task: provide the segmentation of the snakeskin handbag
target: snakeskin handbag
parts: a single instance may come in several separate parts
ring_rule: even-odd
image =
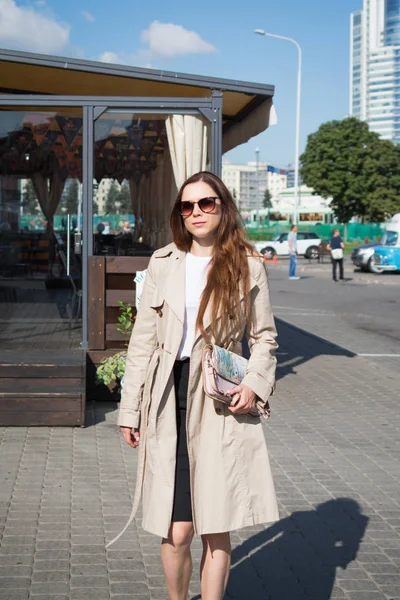
[[[203,350],[202,361],[203,388],[206,395],[212,399],[230,405],[235,398],[226,393],[240,384],[246,375],[248,360],[237,354],[213,344],[206,344]],[[270,411],[269,402],[265,403],[256,396],[256,405],[255,409],[249,412],[250,415],[262,417],[266,420],[270,415]]]

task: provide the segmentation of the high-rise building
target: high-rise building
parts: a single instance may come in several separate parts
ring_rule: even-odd
[[[289,164],[287,167],[286,171],[287,175],[287,188],[291,188],[295,187],[295,168],[293,164]],[[303,181],[299,172],[299,186],[303,185]],[[301,163],[300,165],[299,169],[300,167],[301,169]]]
[[[230,191],[240,211],[245,211],[255,209],[259,209],[263,208],[265,192],[268,189],[273,198],[281,191],[287,187],[287,179],[286,170],[276,168],[263,162],[258,163],[250,162],[247,164],[239,164],[223,163],[222,168],[222,179]]]
[[[370,129],[380,134],[383,139],[388,139],[400,144],[400,0],[363,0],[363,9],[351,14],[350,85],[350,114],[368,122]]]

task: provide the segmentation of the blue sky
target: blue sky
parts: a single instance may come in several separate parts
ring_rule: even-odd
[[[246,162],[255,160],[255,148],[260,148],[260,160],[281,167],[294,160],[297,57],[296,48],[288,42],[254,35],[253,30],[257,28],[296,39],[303,48],[303,63],[301,125],[301,151],[305,147],[307,136],[327,120],[344,118],[348,114],[349,100],[349,34],[350,12],[361,8],[362,0],[288,0],[279,3],[268,0],[255,0],[251,3],[223,0],[204,0],[200,3],[182,0],[139,2],[132,0],[26,0],[0,0],[0,47],[124,63],[176,71],[273,84],[276,88],[274,101],[278,116],[278,124],[223,157],[232,162]]]

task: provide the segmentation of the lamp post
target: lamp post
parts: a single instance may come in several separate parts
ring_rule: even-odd
[[[259,156],[260,152],[259,148],[255,148],[256,160],[256,225],[258,229],[259,221],[259,203],[260,205],[259,198]]]
[[[300,123],[300,111],[301,89],[302,52],[301,48],[297,41],[291,38],[266,32],[261,29],[255,29],[254,33],[261,35],[289,41],[295,45],[298,51],[298,62],[297,85],[297,97],[296,120],[296,130],[295,153],[295,197],[293,213],[293,224],[297,224],[297,210],[300,202],[299,185],[299,145]]]

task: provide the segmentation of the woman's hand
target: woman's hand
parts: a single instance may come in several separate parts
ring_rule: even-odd
[[[235,414],[244,414],[248,413],[255,408],[256,404],[256,395],[248,386],[241,384],[228,392],[227,391],[227,395],[232,396],[238,395],[237,396],[228,407],[231,412]]]
[[[135,448],[139,445],[140,437],[139,429],[133,429],[129,427],[120,426],[120,429],[123,435],[125,442],[132,447]]]

